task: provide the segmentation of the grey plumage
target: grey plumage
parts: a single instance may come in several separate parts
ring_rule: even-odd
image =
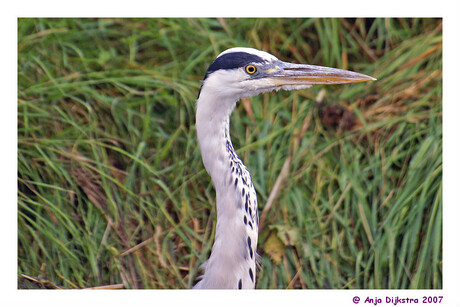
[[[257,196],[249,171],[238,157],[231,142],[229,130],[230,115],[239,99],[256,95],[260,93],[279,89],[294,90],[307,88],[315,84],[338,84],[368,81],[376,79],[365,75],[343,70],[317,66],[285,63],[265,52],[250,48],[232,48],[220,54],[210,66],[203,81],[196,107],[196,123],[197,135],[204,165],[211,178],[216,191],[217,218],[216,235],[210,257],[202,266],[204,272],[194,289],[217,288],[254,289],[256,281],[256,253],[258,237],[258,219]]]

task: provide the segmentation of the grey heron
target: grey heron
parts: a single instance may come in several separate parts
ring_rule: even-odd
[[[248,169],[238,157],[232,145],[229,129],[230,116],[239,99],[274,90],[296,90],[308,88],[316,84],[343,84],[376,80],[369,76],[346,70],[310,65],[286,63],[266,52],[251,48],[235,47],[222,52],[210,65],[203,80],[196,104],[196,128],[198,141],[204,166],[211,177],[216,193],[217,219],[215,238],[209,259],[202,265],[204,272],[194,289],[216,288],[255,289],[256,277],[256,250],[258,239],[258,222],[257,195]]]

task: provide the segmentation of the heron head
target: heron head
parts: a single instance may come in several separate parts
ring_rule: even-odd
[[[289,63],[281,61],[274,56],[266,52],[251,48],[236,47],[226,50],[219,55],[209,67],[203,82],[203,86],[213,91],[214,95],[238,99],[253,96],[263,92],[282,89],[287,90],[294,90],[307,88],[317,84],[341,84],[361,82],[375,80],[375,78],[362,74],[345,70],[312,65],[298,64]]]

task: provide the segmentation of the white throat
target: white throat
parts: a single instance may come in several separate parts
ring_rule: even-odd
[[[217,219],[216,236],[210,257],[204,265],[204,275],[194,288],[254,288],[256,277],[256,252],[258,233],[257,196],[249,172],[235,153],[230,139],[229,128],[230,116],[239,97],[222,96],[212,87],[205,84],[202,89],[196,107],[196,131],[204,165],[211,178],[216,191]]]

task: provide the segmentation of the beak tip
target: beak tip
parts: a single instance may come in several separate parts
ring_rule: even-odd
[[[376,81],[377,79],[371,76],[366,75],[362,75],[362,79],[361,77],[358,82],[365,82],[372,81]]]

